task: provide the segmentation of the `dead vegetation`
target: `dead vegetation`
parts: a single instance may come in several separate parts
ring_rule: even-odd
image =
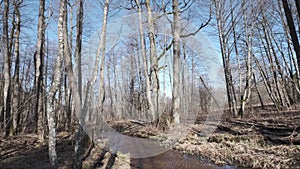
[[[174,149],[178,150],[184,153],[201,155],[207,157],[213,162],[219,165],[231,164],[239,167],[262,168],[300,168],[300,130],[299,123],[300,111],[295,111],[277,112],[264,112],[257,116],[253,116],[243,119],[224,118],[222,123],[218,127],[217,131],[208,139],[204,139],[200,137],[195,133],[190,135],[186,138],[181,140],[175,145]],[[194,128],[201,128],[200,124],[194,126]]]
[[[23,169],[27,168],[34,169],[46,169],[50,168],[48,150],[48,146],[44,145],[38,141],[38,136],[34,134],[25,134],[21,135],[17,135],[12,137],[6,137],[0,136],[0,169]],[[74,146],[72,140],[73,136],[65,132],[61,132],[58,136],[57,147],[58,159],[59,167],[64,168],[71,167],[73,158],[74,158],[73,154]]]
[[[49,169],[50,167],[49,163],[48,146],[42,144],[37,141],[39,137],[34,134],[26,134],[22,135],[18,135],[13,137],[4,137],[0,136],[0,169]],[[109,151],[103,144],[98,144],[98,145],[94,147],[89,155],[83,162],[83,169],[103,169],[107,168],[118,169],[130,169],[130,159],[129,155],[119,154],[121,153],[113,154]],[[71,169],[74,158],[74,135],[70,135],[65,132],[61,132],[58,136],[57,146],[59,169]]]
[[[175,143],[173,149],[178,151],[183,154],[195,155],[199,159],[207,159],[213,163],[222,166],[227,165],[236,166],[240,168],[300,168],[300,111],[283,111],[279,112],[273,111],[260,111],[243,119],[231,118],[225,115],[215,132],[208,138],[199,135],[202,125],[200,122],[193,125],[190,133],[184,138]],[[39,143],[36,135],[32,134],[28,134],[5,138],[1,136],[0,141],[0,169],[17,168],[49,168],[48,153],[48,147]],[[143,166],[152,166],[149,164],[166,163],[161,166],[166,166],[167,161],[161,160],[167,155],[157,158],[142,159],[136,160],[130,159],[130,155],[124,155],[120,153],[112,154],[103,144],[99,144],[92,149],[90,154],[84,161],[83,168],[122,168],[126,169],[137,167],[143,163]],[[149,138],[157,141],[169,139],[154,127],[133,121],[121,121],[110,123],[113,128],[122,133],[131,136]],[[57,146],[58,158],[60,168],[71,168],[72,164],[74,147],[74,136],[62,131],[58,136]],[[168,158],[171,158],[175,161],[182,157],[169,153]],[[205,164],[209,164],[209,161],[201,161]]]

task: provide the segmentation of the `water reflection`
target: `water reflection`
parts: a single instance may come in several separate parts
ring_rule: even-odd
[[[132,169],[223,169],[212,164],[206,163],[195,157],[184,154],[184,155],[180,154],[180,153],[170,150],[156,156],[144,158],[135,158],[131,159],[131,165]],[[233,169],[231,168],[225,168],[228,169]]]

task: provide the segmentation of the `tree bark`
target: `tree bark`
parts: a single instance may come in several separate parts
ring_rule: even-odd
[[[65,68],[68,78],[68,85],[70,86],[73,98],[74,106],[74,110],[76,115],[78,119],[83,119],[84,115],[82,111],[82,104],[78,90],[76,82],[75,73],[74,75],[73,68],[72,59],[70,49],[68,38],[67,16],[67,0],[62,0],[64,5],[63,5],[65,13],[62,21],[63,23],[63,40],[63,49],[64,47],[63,55],[63,59],[65,64]],[[82,161],[84,153],[84,149],[85,141],[87,136],[84,132],[82,127],[80,126],[78,127],[80,128],[76,130],[75,151],[75,159],[73,168],[80,169],[82,168]],[[85,124],[80,124],[83,125]]]
[[[45,0],[40,0],[39,10],[38,25],[38,38],[36,46],[35,61],[35,95],[36,93],[35,112],[36,132],[38,134],[40,142],[44,142],[43,118],[43,98],[42,100],[43,92],[43,69],[44,63],[43,65],[44,59],[44,40],[45,22],[44,24],[45,19],[44,15],[45,9]]]
[[[76,26],[76,42],[75,55],[75,59],[77,62],[76,68],[77,66],[78,91],[80,96],[81,102],[82,100],[82,68],[81,61],[82,41],[83,22],[83,0],[77,0],[77,9]]]
[[[294,50],[296,54],[298,66],[298,70],[300,70],[300,47],[298,37],[296,31],[295,25],[293,19],[293,18],[290,7],[289,6],[287,0],[282,0],[282,2],[286,18],[290,32],[290,36],[291,36],[294,48]],[[299,1],[297,4],[297,9],[299,13]],[[298,0],[296,0],[297,3]]]
[[[172,0],[173,18],[173,35],[174,39],[173,48],[173,80],[172,99],[172,123],[176,124],[180,123],[180,101],[181,103],[180,96],[180,84],[181,86],[180,77],[180,67],[181,63],[180,52],[180,28],[178,0]]]
[[[246,104],[251,94],[251,88],[252,70],[252,42],[251,37],[253,37],[253,33],[251,32],[249,32],[253,30],[253,19],[251,22],[250,29],[248,28],[248,24],[247,24],[249,20],[247,17],[247,13],[245,13],[246,10],[244,9],[245,5],[245,1],[242,1],[243,5],[242,6],[243,10],[244,28],[246,41],[246,49],[247,53],[246,60],[246,72],[245,85],[243,93],[241,96],[240,105],[240,109],[238,113],[238,116],[242,118],[244,113]],[[252,6],[251,7],[252,9]]]
[[[59,14],[58,23],[58,55],[55,61],[55,65],[53,75],[53,79],[51,87],[49,93],[49,99],[50,103],[49,103],[47,108],[48,110],[48,118],[49,135],[49,139],[48,144],[50,164],[51,168],[57,168],[57,163],[56,142],[56,122],[55,97],[56,93],[61,84],[60,82],[62,73],[61,72],[62,68],[62,64],[64,53],[64,22],[64,18],[66,14],[66,9],[65,5],[64,0],[60,0]]]
[[[100,51],[97,55],[101,55],[100,70],[100,74],[99,83],[100,81],[99,92],[98,109],[103,116],[103,109],[105,98],[104,78],[105,61],[106,51],[106,38],[107,22],[109,6],[109,0],[105,0],[104,5],[103,13],[102,30],[100,39],[100,43],[98,51]],[[99,122],[99,117],[97,117],[97,122]],[[98,57],[100,56],[96,56]]]
[[[3,98],[4,103],[4,107],[3,111],[4,115],[5,135],[7,136],[11,135],[10,129],[11,131],[12,129],[12,123],[10,119],[11,117],[11,70],[11,58],[9,50],[8,33],[8,20],[9,6],[9,2],[8,0],[4,0],[3,22],[3,44],[4,64],[4,88],[3,86],[4,94],[4,100]]]
[[[151,97],[153,102],[153,106],[155,113],[155,119],[158,118],[159,106],[159,102],[158,104],[159,98],[159,86],[158,67],[158,59],[156,54],[156,50],[154,26],[154,19],[153,19],[151,7],[150,0],[146,0],[147,16],[149,33],[150,47],[150,82],[152,91],[151,93]]]
[[[224,15],[225,10],[223,5],[224,2],[219,1],[215,1],[216,13],[219,40],[223,63],[224,71],[226,86],[229,109],[233,114],[236,118],[238,116],[237,105],[237,101],[235,89],[233,82],[232,71],[231,73],[230,54],[228,44],[228,36],[230,29],[225,31],[226,25],[225,26],[226,21],[226,17]]]
[[[18,93],[21,91],[20,76],[20,56],[19,51],[20,41],[20,34],[21,22],[20,9],[19,9],[22,2],[17,0],[13,2],[14,6],[14,12],[16,16],[15,21],[15,26],[16,32],[15,30],[14,52],[15,59],[14,78],[14,88],[13,93],[14,91],[13,98],[14,107],[13,116],[13,130],[14,134],[16,134],[18,129],[18,125],[20,117],[20,113],[21,113],[19,108],[20,102],[21,97],[20,96],[21,93]]]
[[[139,0],[135,0],[138,10],[139,19],[139,23],[140,39],[141,47],[142,51],[143,65],[144,74],[146,83],[146,96],[148,104],[149,109],[150,121],[153,121],[155,118],[155,112],[154,107],[152,102],[151,93],[151,86],[150,81],[148,76],[148,72],[147,59],[145,46],[144,35],[142,23],[142,15],[141,8]]]

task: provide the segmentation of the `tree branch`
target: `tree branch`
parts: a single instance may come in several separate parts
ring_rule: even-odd
[[[159,55],[157,59],[158,61],[165,55],[166,51],[168,51],[172,46],[174,42],[174,38],[171,43],[167,46],[167,49],[166,47],[160,55]]]
[[[190,36],[195,36],[198,32],[209,24],[212,18],[210,14],[209,20],[208,18],[207,22],[201,24],[201,26],[194,32],[184,35],[180,35],[181,38],[186,38]]]

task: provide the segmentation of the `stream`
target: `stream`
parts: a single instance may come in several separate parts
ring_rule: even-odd
[[[235,167],[231,166],[227,166],[219,167],[213,164],[206,162],[195,156],[188,155],[184,154],[171,150],[170,150],[155,156],[144,158],[132,158],[131,161],[131,168],[134,169],[238,169]]]
[[[129,153],[135,157],[142,157],[140,158],[132,158],[130,163],[132,169],[238,169],[232,166],[227,166],[220,167],[200,157],[191,155],[183,154],[177,151],[172,150],[168,150],[160,146],[154,142],[147,139],[131,137],[117,133],[111,132],[107,132],[106,135],[109,139],[108,143],[110,148],[115,152],[120,151],[123,153]],[[153,156],[145,157],[145,154],[149,155],[153,154]]]

